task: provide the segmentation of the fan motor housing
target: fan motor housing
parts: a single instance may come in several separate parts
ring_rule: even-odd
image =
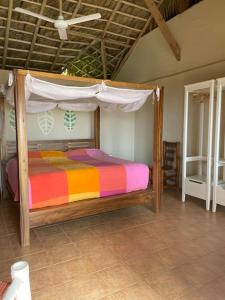
[[[54,27],[58,29],[66,29],[68,28],[68,24],[67,23],[62,16],[57,17],[59,18],[54,22]]]

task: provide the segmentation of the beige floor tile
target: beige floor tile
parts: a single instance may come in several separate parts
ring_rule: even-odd
[[[11,245],[9,236],[2,236],[4,237],[0,237],[0,261],[9,259],[13,257],[13,249]]]
[[[45,251],[48,253],[49,263],[50,264],[55,264],[69,260],[81,257],[83,254],[82,250],[77,246],[73,243],[69,243],[67,244],[63,244],[59,247],[57,246],[49,249]]]
[[[162,211],[156,215],[144,206],[133,207],[90,217],[35,229],[31,231],[31,247],[20,248],[18,229],[18,216],[13,209],[13,205],[5,201],[0,204],[0,280],[10,278],[10,265],[19,259],[28,260],[31,271],[30,275],[33,299],[44,300],[52,299],[57,300],[131,300],[159,299],[174,300],[219,300],[225,299],[225,237],[224,233],[225,223],[225,208],[219,207],[216,215],[205,211],[203,202],[190,197],[184,205],[180,201],[180,194],[175,192],[165,192]]]
[[[52,299],[56,300],[57,295],[56,294],[55,288],[51,287],[44,289],[38,292],[33,292],[32,295],[32,300],[48,300]]]
[[[145,284],[144,283],[140,283],[128,288],[121,290],[121,291],[114,294],[106,297],[100,300],[158,300],[162,299],[155,291]]]
[[[42,251],[44,248],[44,243],[39,240],[36,235],[33,231],[31,231],[30,236],[30,246],[26,247],[21,247],[19,235],[17,234],[13,234],[9,236],[10,244],[12,248],[13,253],[13,257],[17,257],[18,258],[25,255],[30,254],[36,253]]]
[[[166,299],[174,299],[191,286],[191,282],[189,278],[186,277],[184,273],[177,270],[172,269],[170,270],[160,270],[146,274],[145,279],[146,283],[162,297]]]
[[[69,237],[64,233],[63,232],[59,232],[59,233],[53,235],[49,235],[49,236],[41,240],[41,243],[43,243],[45,249],[48,250],[51,248],[61,247],[62,245],[71,243],[71,241]]]
[[[66,232],[67,237],[73,242],[77,243],[78,242],[85,239],[90,239],[95,238],[94,234],[87,228],[80,228],[73,231],[70,231]]]
[[[94,273],[100,269],[102,269],[102,265],[96,265],[96,264],[95,260],[91,257],[80,257],[80,258],[69,260],[49,267],[50,272],[52,275],[52,280],[56,286],[57,285],[63,283],[65,283],[76,278],[87,276],[92,273]]]
[[[120,265],[109,269],[107,269],[97,274],[99,279],[102,283],[106,292],[108,295],[113,293],[114,292],[119,290],[133,285],[140,282],[140,277],[130,268],[126,266]]]
[[[134,270],[137,274],[141,275],[141,276],[153,271],[158,271],[164,273],[166,269],[167,270],[170,268],[168,267],[161,263],[161,262],[157,254],[158,253],[150,254],[150,253],[147,255],[130,256],[124,260],[125,263]]]
[[[218,277],[217,273],[211,271],[207,266],[207,264],[202,263],[197,260],[196,261],[189,263],[186,264],[176,268],[175,271],[184,274],[185,278],[190,282],[191,282],[191,286],[195,288],[199,288],[205,285],[214,280]]]
[[[225,277],[221,277],[221,278],[215,280],[211,282],[205,286],[200,289],[199,292],[202,295],[208,297],[207,299],[212,300],[221,300],[225,299],[225,286],[224,281],[225,283]]]
[[[37,228],[34,229],[35,234],[37,235],[39,239],[44,241],[48,239],[50,237],[57,235],[61,233],[62,235],[63,231],[59,225],[53,225],[51,226],[45,226]]]
[[[30,280],[31,288],[32,292],[36,292],[44,288],[46,288],[46,286],[49,286],[50,289],[53,285],[54,284],[52,275],[50,268],[44,268],[42,269],[30,272]]]
[[[80,277],[77,279],[62,286],[56,288],[56,295],[54,299],[59,300],[96,300],[101,298],[105,296],[106,295],[106,291],[105,291],[103,282],[99,280],[98,276],[95,274],[91,276]]]
[[[11,267],[11,265],[17,260],[11,259],[8,260],[0,261],[0,280],[9,280],[11,277],[10,271]]]
[[[50,257],[46,251],[43,251],[32,254],[28,254],[18,258],[16,259],[19,260],[27,261],[29,264],[30,271],[33,271],[48,267],[49,266],[50,258]]]

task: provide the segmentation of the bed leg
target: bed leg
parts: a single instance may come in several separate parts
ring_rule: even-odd
[[[22,207],[20,207],[20,236],[21,246],[24,247],[29,246],[30,244],[30,232],[29,219],[29,215],[25,215],[25,212],[24,212]]]

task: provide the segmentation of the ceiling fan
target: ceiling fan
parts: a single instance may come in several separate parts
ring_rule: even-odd
[[[80,23],[98,19],[101,18],[101,14],[99,13],[93,14],[86,16],[79,17],[68,20],[65,20],[62,14],[62,0],[60,0],[59,3],[59,9],[60,15],[59,13],[58,19],[52,19],[43,15],[35,13],[25,9],[18,7],[15,8],[15,11],[21,13],[22,13],[41,19],[54,24],[54,27],[58,29],[59,36],[61,40],[68,40],[66,28],[67,30],[68,26],[73,25]]]

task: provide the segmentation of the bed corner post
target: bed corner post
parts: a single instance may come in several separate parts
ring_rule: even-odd
[[[154,142],[153,163],[153,190],[155,194],[153,205],[155,212],[159,212],[161,205],[161,201],[162,185],[161,181],[162,181],[161,171],[162,153],[162,142],[163,120],[163,105],[164,93],[164,89],[165,88],[161,87],[160,92],[160,97],[159,101],[156,101],[154,105]]]
[[[28,154],[27,137],[26,116],[25,95],[24,80],[24,76],[17,71],[15,71],[15,77],[16,81],[15,90],[15,96],[16,118],[16,126],[17,146],[18,158],[19,180],[19,186],[20,208],[20,232],[21,244],[23,247],[30,245],[30,237],[29,214],[29,208],[28,204],[29,200],[28,191]]]
[[[94,113],[94,134],[95,146],[96,148],[100,148],[100,107],[98,107],[96,111]]]

